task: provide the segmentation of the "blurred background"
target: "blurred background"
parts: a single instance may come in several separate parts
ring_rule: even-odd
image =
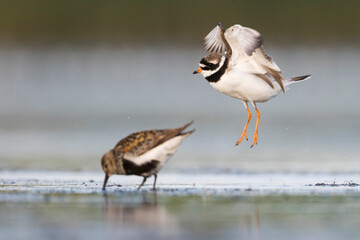
[[[122,138],[138,130],[178,127],[193,119],[196,133],[185,140],[164,171],[195,170],[216,171],[220,170],[239,171],[360,171],[360,96],[358,92],[360,88],[360,54],[359,1],[265,1],[158,1],[28,1],[0,1],[0,169],[80,170],[100,171],[100,157]],[[248,130],[249,142],[243,141],[240,146],[234,147],[247,119],[247,113],[241,102],[216,92],[200,75],[192,75],[203,55],[202,38],[217,25],[220,20],[225,28],[237,23],[253,28],[262,33],[266,50],[275,60],[287,77],[312,74],[311,80],[292,86],[288,92],[258,106],[262,114],[259,130],[259,144],[251,149],[255,119],[251,123]]]

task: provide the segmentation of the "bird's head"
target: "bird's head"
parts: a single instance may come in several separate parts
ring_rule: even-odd
[[[202,58],[199,64],[199,68],[192,73],[194,74],[201,73],[204,78],[205,78],[213,74],[218,71],[221,67],[224,61],[222,56],[218,54],[210,54],[203,58]]]
[[[105,178],[103,186],[103,190],[105,190],[106,184],[110,176],[117,173],[116,164],[115,160],[116,158],[113,150],[110,150],[110,151],[103,155],[101,162],[102,168],[105,174]]]

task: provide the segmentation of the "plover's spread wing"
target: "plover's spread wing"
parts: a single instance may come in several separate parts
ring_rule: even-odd
[[[254,51],[262,45],[263,40],[261,34],[255,30],[250,28],[244,27],[238,24],[237,24],[225,30],[225,37],[233,51],[234,56],[235,52],[239,55],[243,56],[245,53],[247,56],[251,56]]]
[[[204,38],[203,43],[204,41],[204,50],[210,52],[210,53],[223,54],[225,50],[225,45],[222,39],[219,31],[221,30],[219,26],[217,26]]]
[[[253,56],[257,63],[263,66],[266,66],[280,73],[281,73],[281,70],[275,62],[272,57],[267,54],[264,49],[262,45],[261,47],[260,47],[254,51]]]
[[[263,71],[263,75],[267,76],[270,79],[275,81],[281,88],[284,93],[285,93],[284,78],[282,75],[282,71],[281,70],[272,58],[267,54],[262,46],[255,50],[255,51],[251,57],[258,65]]]
[[[280,69],[270,56],[266,53],[262,45],[263,41],[261,34],[255,30],[250,28],[244,27],[237,24],[226,30],[225,36],[231,47],[233,51],[232,57],[232,61],[230,62],[230,66],[239,70],[243,72],[246,72],[254,74],[269,84],[273,89],[275,82],[278,84],[285,93],[285,88],[283,83],[284,79]]]
[[[237,54],[242,56],[245,54],[250,57],[254,51],[262,45],[263,40],[261,34],[255,30],[250,28],[244,27],[240,25],[236,24],[225,31],[225,37],[227,41],[228,41],[233,52],[237,52]],[[225,43],[224,43],[220,33],[221,29],[218,25],[204,38],[204,49],[211,53],[223,54],[225,50]]]

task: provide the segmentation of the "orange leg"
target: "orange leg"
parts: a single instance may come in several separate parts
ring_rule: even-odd
[[[255,130],[254,134],[254,138],[253,142],[251,146],[251,148],[255,145],[253,144],[258,144],[258,127],[261,113],[260,115],[260,113],[255,104],[255,109],[257,113],[257,118]]]
[[[246,124],[244,128],[241,136],[239,140],[237,141],[236,146],[240,144],[244,136],[245,136],[246,140],[248,140],[248,138],[246,134],[246,131],[248,127],[248,125],[251,119],[252,115],[250,111],[247,103],[244,103],[245,107],[246,106],[248,114],[248,119]]]

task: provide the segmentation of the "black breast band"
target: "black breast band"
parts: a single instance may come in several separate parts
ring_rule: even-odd
[[[224,64],[223,65],[218,71],[207,77],[205,79],[210,82],[217,82],[225,72],[228,66],[228,58],[225,58]]]

